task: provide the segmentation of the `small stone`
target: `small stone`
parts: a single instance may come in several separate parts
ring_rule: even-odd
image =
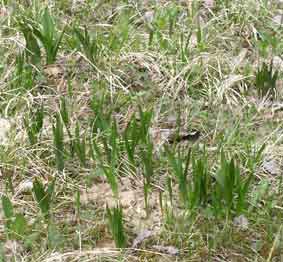
[[[276,70],[283,71],[283,59],[281,57],[277,56],[275,56],[274,58],[273,56],[272,63],[273,61],[273,66]]]
[[[239,227],[240,228],[245,230],[249,228],[248,227],[249,223],[247,218],[243,215],[241,215],[239,216],[234,218],[233,222],[235,226]]]
[[[176,247],[170,246],[164,246],[158,245],[154,245],[153,248],[159,252],[165,253],[172,256],[178,256],[180,252],[179,251]]]
[[[27,180],[20,184],[16,193],[16,195],[18,195],[22,193],[31,192],[33,188],[33,182],[29,180]]]
[[[11,124],[9,120],[2,118],[0,118],[0,145],[4,145],[7,144],[8,140],[8,134],[11,127]]]
[[[265,171],[272,175],[273,176],[279,175],[281,172],[280,167],[276,160],[272,159],[268,160],[264,160],[262,166],[264,170]]]
[[[275,16],[272,18],[272,20],[273,22],[278,25],[282,25],[283,23],[283,14],[279,14]]]
[[[215,5],[215,4],[214,0],[204,0],[204,7],[210,9],[212,9]]]
[[[153,234],[153,232],[148,230],[144,230],[140,232],[134,240],[132,246],[132,248],[136,248],[146,239],[152,236]]]
[[[147,11],[146,13],[145,11],[144,17],[145,21],[149,23],[152,23],[154,18],[154,11]]]

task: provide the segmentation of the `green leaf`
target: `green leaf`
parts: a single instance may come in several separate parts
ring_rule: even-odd
[[[112,191],[115,197],[118,197],[118,185],[115,174],[113,168],[109,167],[110,168],[103,166],[104,174],[106,175],[107,181],[110,184],[111,188]]]
[[[27,55],[31,57],[31,63],[35,65],[38,65],[36,64],[40,63],[41,53],[39,45],[36,39],[31,31],[27,31],[23,33],[26,41],[26,51]]]
[[[45,214],[47,213],[49,209],[48,205],[46,205],[46,200],[45,200],[47,197],[47,193],[45,191],[44,187],[42,183],[36,179],[33,184],[33,192],[34,190],[36,200],[43,214]]]
[[[54,178],[51,183],[50,182],[47,188],[48,198],[50,199],[48,199],[50,203],[52,201],[52,197],[54,193],[55,185],[56,178]]]
[[[8,219],[12,218],[14,214],[13,207],[13,206],[10,200],[7,196],[3,195],[2,198],[2,205],[5,217]]]
[[[41,210],[41,211],[45,218],[47,218],[49,214],[52,198],[52,197],[54,190],[55,183],[55,179],[49,184],[46,191],[45,190],[43,185],[40,181],[36,179],[33,184],[33,189],[35,196],[35,198]]]
[[[80,192],[81,191],[77,190],[75,198],[75,204],[78,217],[80,216],[81,203],[80,196]]]
[[[52,223],[48,225],[48,247],[51,249],[55,249],[63,245],[64,241],[62,234],[60,234],[60,232],[57,227],[53,224]]]
[[[55,151],[55,158],[58,171],[62,172],[64,168],[64,137],[63,126],[59,114],[57,114],[56,117],[56,122],[55,127],[53,124],[53,135]]]
[[[80,129],[80,127],[77,121],[75,131],[75,138],[74,145],[75,151],[82,165],[86,166],[86,150],[85,141],[85,137],[80,138],[81,134]]]
[[[0,241],[0,262],[4,262],[7,261],[5,254],[5,250],[3,245]]]
[[[126,237],[124,231],[123,223],[123,219],[122,208],[118,206],[110,209],[107,205],[106,210],[109,223],[110,230],[114,239],[115,243],[117,248],[124,248],[126,245]]]
[[[69,124],[69,115],[66,104],[66,99],[63,97],[61,97],[60,100],[60,114],[62,118],[63,122],[65,125],[66,126],[70,125]]]
[[[45,8],[42,18],[42,32],[45,36],[45,38],[50,44],[53,40],[53,39],[55,31],[55,26],[52,18],[49,12],[49,9],[47,8]]]
[[[75,27],[74,32],[82,47],[84,53],[91,63],[93,63],[95,62],[95,58],[97,54],[98,48],[97,44],[96,39],[91,39],[91,38],[88,31],[86,27],[84,27],[84,32],[82,33],[80,29],[76,28]]]
[[[19,236],[23,237],[26,231],[27,231],[27,227],[28,225],[25,217],[21,214],[16,214],[15,219],[12,224],[11,226],[11,230]]]
[[[37,135],[41,130],[43,126],[44,112],[43,103],[40,108],[36,111],[35,116],[35,125],[34,130]]]
[[[263,152],[266,147],[266,144],[264,143],[257,152],[256,155],[255,160],[257,161],[255,162],[259,162]]]
[[[51,60],[47,62],[47,64],[51,64],[54,63],[55,60],[60,46],[61,42],[65,32],[66,27],[64,27],[64,28],[60,35],[56,40],[54,44],[53,42],[52,51],[52,58]]]

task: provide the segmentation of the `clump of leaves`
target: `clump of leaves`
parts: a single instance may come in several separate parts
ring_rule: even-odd
[[[104,105],[106,97],[104,92],[102,98],[99,99],[94,95],[92,99],[91,106],[92,109],[95,114],[95,118],[91,122],[92,133],[90,149],[91,156],[94,160],[98,162],[98,165],[105,175],[115,197],[118,197],[118,190],[117,175],[119,172],[119,164],[121,152],[118,129],[116,121],[112,116],[112,110],[111,106],[105,109]]]
[[[110,185],[113,193],[118,198],[118,187],[117,178],[118,168],[118,164],[120,157],[120,148],[118,136],[117,124],[114,119],[112,125],[102,134],[97,138],[92,138],[92,155],[93,159],[99,160],[99,164],[103,171],[107,179],[107,181]],[[99,143],[100,141],[102,145],[102,150]]]
[[[252,179],[253,173],[250,173],[248,177],[241,177],[239,166],[236,166],[234,159],[228,160],[222,151],[220,165],[215,175],[210,174],[207,158],[205,152],[199,159],[195,160],[194,157],[191,161],[191,150],[184,156],[179,150],[175,152],[167,147],[165,147],[166,152],[169,163],[172,167],[172,171],[177,181],[179,188],[180,200],[184,207],[193,210],[200,207],[212,208],[216,216],[224,214],[228,216],[232,214],[238,214],[246,210],[248,203],[248,199],[247,195]],[[172,203],[172,193],[171,178],[167,183],[170,199]],[[190,166],[190,162],[192,162],[191,168]]]
[[[189,183],[189,192],[190,206],[192,207],[205,206],[205,207],[209,205],[211,191],[212,189],[212,181],[211,176],[208,171],[207,160],[207,156],[204,154],[202,157],[196,160],[194,158],[192,161],[192,172],[191,183]]]
[[[191,158],[191,150],[190,148],[184,157],[181,153],[179,149],[176,154],[167,147],[166,146],[166,151],[169,162],[172,167],[173,173],[177,179],[177,181],[179,188],[180,199],[184,206],[190,209],[197,208],[201,206],[208,206],[211,192],[213,186],[211,182],[211,177],[208,171],[207,162],[207,158],[205,154],[200,158],[196,160]],[[192,173],[188,179],[189,167],[191,161],[192,163]],[[169,193],[169,195],[173,193]]]
[[[152,179],[154,173],[153,158],[153,144],[148,137],[148,140],[141,152],[141,157],[144,170],[143,174],[144,178],[143,188],[144,190],[144,197],[146,210],[148,213],[148,201],[149,193],[151,185]]]
[[[222,151],[221,156],[221,161],[220,166],[215,175],[216,182],[213,199],[213,205],[218,215],[224,208],[227,216],[231,215],[232,211],[237,214],[240,213],[246,209],[248,202],[247,195],[252,178],[252,174],[245,178],[240,175],[240,169],[235,165],[234,158],[229,161],[226,158],[225,154]]]
[[[183,204],[188,207],[189,205],[189,191],[187,178],[190,159],[191,151],[189,151],[184,159],[179,149],[176,156],[175,157],[175,152],[170,150],[166,145],[165,149],[167,154],[168,161],[172,167],[172,171],[175,176],[177,179],[177,181],[179,189],[180,199]]]
[[[16,65],[14,73],[15,79],[11,84],[16,90],[24,92],[33,88],[35,79],[35,75],[36,75],[33,69],[32,65],[28,64],[25,63],[27,59],[27,53],[22,51],[17,54],[15,61]]]
[[[141,107],[139,107],[139,115],[140,119],[139,128],[138,127],[139,132],[138,136],[140,140],[141,152],[140,150],[142,164],[143,168],[143,182],[144,198],[146,210],[147,214],[148,214],[149,209],[148,208],[148,201],[149,195],[152,179],[154,173],[153,152],[154,154],[153,147],[154,149],[153,144],[149,135],[149,129],[153,113],[152,111],[143,111]]]
[[[106,212],[107,210],[107,215],[109,223],[110,230],[114,239],[115,243],[117,248],[124,248],[126,245],[126,238],[124,230],[123,221],[123,217],[122,208],[119,206],[112,208],[107,207]]]
[[[24,35],[26,42],[26,46],[27,54],[31,57],[31,61],[34,65],[40,62],[41,52],[40,47],[38,41],[41,43],[45,50],[46,56],[46,64],[52,64],[55,62],[58,51],[64,34],[65,28],[60,34],[58,31],[55,23],[50,13],[48,8],[45,9],[38,24],[28,19],[24,18],[19,19],[20,30]]]
[[[23,215],[19,213],[15,213],[14,210],[12,203],[8,197],[4,195],[2,197],[2,206],[5,219],[5,227],[7,234],[8,238],[13,239],[21,239],[25,234],[28,228],[27,220],[26,219]]]
[[[150,160],[147,155],[144,155],[143,151],[148,151],[148,153],[152,154],[151,143],[149,136],[149,129],[153,113],[150,111],[143,111],[139,106],[139,122],[134,114],[130,122],[127,126],[122,135],[127,157],[130,163],[132,168],[136,167],[137,163],[135,155],[136,155],[138,147],[142,145],[142,156],[144,164]],[[150,170],[147,168],[148,172]]]
[[[263,97],[267,95],[270,95],[274,97],[276,94],[276,84],[278,77],[279,72],[273,68],[273,64],[271,61],[270,65],[264,62],[260,68],[258,68],[256,75],[255,83],[257,90],[259,96]]]
[[[99,49],[98,48],[97,38],[92,38],[91,36],[85,25],[84,30],[77,28],[74,29],[74,32],[81,46],[82,50],[86,57],[92,64],[93,65],[95,65],[96,61],[96,58],[98,54]]]
[[[43,106],[42,106],[33,114],[29,114],[28,116],[24,117],[24,124],[27,131],[28,136],[30,144],[34,145],[35,144],[38,142],[38,139],[43,126],[44,113]]]
[[[39,44],[35,35],[33,32],[33,27],[31,21],[25,18],[26,17],[21,17],[21,19],[19,19],[20,30],[23,34],[25,39],[26,45],[25,53],[27,58],[29,58],[29,62],[34,65],[39,64],[41,59],[41,52]]]
[[[140,137],[139,134],[139,130],[137,122],[135,115],[127,126],[123,133],[123,137],[124,145],[127,157],[131,166],[129,167],[134,170],[136,166],[136,161],[135,157],[136,151],[139,141]]]
[[[113,51],[117,54],[119,53],[129,39],[131,26],[130,28],[130,18],[128,13],[126,12],[122,12],[118,17],[116,22],[111,31],[109,35],[109,49]]]
[[[38,204],[41,211],[45,219],[46,218],[47,219],[48,218],[50,214],[50,210],[52,201],[52,197],[54,192],[55,183],[55,179],[53,179],[51,183],[48,185],[46,189],[45,189],[43,184],[37,179],[36,179],[33,184],[33,188],[35,199]]]

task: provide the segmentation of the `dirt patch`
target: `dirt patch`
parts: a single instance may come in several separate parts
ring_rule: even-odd
[[[137,234],[138,233],[145,229],[150,229],[155,231],[159,230],[162,218],[162,214],[160,209],[159,198],[159,193],[154,190],[150,193],[148,206],[148,210],[146,213],[145,205],[143,187],[141,186],[136,186],[132,184],[131,178],[127,177],[124,177],[119,180],[121,180],[119,189],[118,200],[114,197],[111,189],[108,183],[100,183],[94,184],[90,189],[81,191],[81,198],[82,204],[86,204],[91,202],[95,202],[99,205],[113,207],[118,204],[123,208],[123,215],[126,222],[127,220],[127,225],[131,228],[132,232]]]

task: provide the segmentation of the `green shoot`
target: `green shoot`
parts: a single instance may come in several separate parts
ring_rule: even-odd
[[[151,121],[153,114],[153,112],[151,111],[143,111],[141,107],[139,105],[139,109],[140,125],[140,134],[139,134],[141,142],[145,144],[147,143],[148,137],[148,132],[150,127]]]
[[[126,245],[126,238],[124,230],[123,221],[123,217],[122,208],[119,206],[112,208],[107,207],[106,210],[109,223],[109,227],[115,242],[117,248],[124,248]]]
[[[210,191],[211,189],[211,184],[212,182],[208,173],[206,156],[202,156],[204,157],[197,160],[193,160],[192,163],[192,179],[191,177],[192,182],[190,183],[189,196],[190,204],[191,208],[196,207],[202,206],[206,206],[208,204]]]
[[[18,213],[14,213],[14,209],[12,203],[8,197],[4,195],[3,195],[1,199],[2,199],[2,206],[4,214],[5,219],[6,219],[5,223],[5,227],[7,234],[8,238],[13,239],[22,239],[26,233],[28,228],[27,222],[25,217],[22,214]]]
[[[94,65],[96,62],[96,58],[98,54],[99,49],[98,48],[97,40],[96,39],[92,39],[86,27],[85,26],[83,31],[77,28],[74,29],[74,32],[82,47],[83,52],[88,60]]]
[[[131,121],[123,133],[123,138],[127,156],[132,168],[136,167],[136,163],[135,156],[137,146],[140,138],[136,119],[134,116]]]
[[[185,162],[185,166],[183,166],[184,161],[181,155],[180,151],[178,151],[177,156],[178,157],[175,157],[174,152],[171,151],[167,145],[165,148],[167,154],[168,160],[172,168],[173,173],[177,179],[178,184],[179,188],[180,197],[182,202],[185,206],[188,206],[189,202],[189,191],[187,177],[188,168],[190,160],[191,151],[189,150],[186,157]]]
[[[65,160],[64,153],[64,138],[63,127],[60,116],[59,114],[56,114],[56,123],[57,124],[53,125],[53,137],[55,152],[55,159],[58,171],[61,172],[63,171],[64,167],[64,158]]]
[[[151,185],[151,181],[154,173],[153,164],[153,146],[152,142],[151,142],[148,137],[148,141],[146,145],[143,146],[145,147],[141,152],[142,162],[144,170],[143,174],[144,178],[144,184],[143,182],[144,188],[144,195],[145,205],[147,213],[148,213],[148,202],[149,192]]]
[[[118,185],[116,175],[117,177],[117,167],[119,159],[120,154],[120,150],[118,142],[118,136],[117,125],[115,121],[113,119],[113,123],[110,130],[101,135],[100,139],[103,146],[104,152],[100,149],[100,146],[96,140],[95,142],[96,138],[92,140],[92,146],[93,150],[96,154],[96,156],[92,156],[98,158],[99,162],[100,165],[103,170],[109,184],[110,184],[113,193],[117,198],[118,194]],[[104,155],[106,158],[106,165],[104,162]]]
[[[39,25],[26,19],[22,19],[19,23],[20,25],[20,29],[24,35],[26,41],[26,45],[27,53],[31,58],[31,63],[36,64],[40,62],[41,51],[39,46],[38,41],[43,45],[46,55],[46,64],[52,64],[55,62],[58,51],[64,34],[65,29],[60,33],[57,31],[55,22],[54,22],[53,18],[50,14],[48,8],[45,8],[42,16]]]
[[[257,90],[259,96],[264,97],[264,96],[269,95],[274,97],[276,94],[276,84],[279,74],[278,70],[274,71],[272,61],[269,66],[264,62],[261,67],[262,68],[258,68],[256,75],[255,83]]]
[[[40,47],[37,40],[36,36],[34,35],[32,27],[27,19],[23,18],[19,21],[19,25],[20,29],[24,36],[26,43],[26,47],[25,51],[26,57],[28,57],[30,61],[30,63],[36,65],[40,63],[41,56],[41,52]]]
[[[14,215],[13,205],[12,204],[10,200],[7,196],[3,195],[2,198],[2,206],[5,218],[7,219],[11,219]]]
[[[33,190],[35,199],[45,219],[46,218],[47,219],[49,217],[53,194],[54,192],[55,183],[55,179],[53,179],[51,183],[48,185],[46,191],[43,184],[37,179],[36,179],[33,184]]]
[[[78,123],[76,123],[75,134],[74,148],[77,155],[80,161],[83,166],[86,166],[86,150],[85,139],[84,137],[80,138],[80,127]]]
[[[215,177],[217,182],[215,190],[216,196],[216,202],[217,200],[216,206],[220,207],[224,205],[225,207],[227,217],[230,215],[232,211],[239,213],[246,209],[247,201],[247,194],[252,177],[253,174],[250,175],[245,179],[240,176],[240,170],[235,164],[233,159],[227,161],[225,156],[223,152],[221,154],[221,164],[217,172]]]
[[[43,106],[42,106],[33,114],[35,115],[29,115],[25,117],[24,118],[24,124],[27,131],[28,136],[30,144],[33,145],[37,143],[38,141],[39,135],[43,126],[44,113]]]
[[[40,27],[39,29],[35,28],[33,28],[34,35],[38,38],[44,47],[46,54],[46,64],[52,64],[55,62],[56,58],[64,33],[65,28],[60,34],[59,34],[56,28],[53,18],[50,14],[48,9],[47,7],[44,11],[42,18]]]
[[[109,45],[110,50],[111,50],[117,53],[122,49],[129,37],[130,30],[129,17],[127,13],[122,14],[124,15],[119,16],[119,18],[116,25],[113,28],[113,29],[110,34]]]

